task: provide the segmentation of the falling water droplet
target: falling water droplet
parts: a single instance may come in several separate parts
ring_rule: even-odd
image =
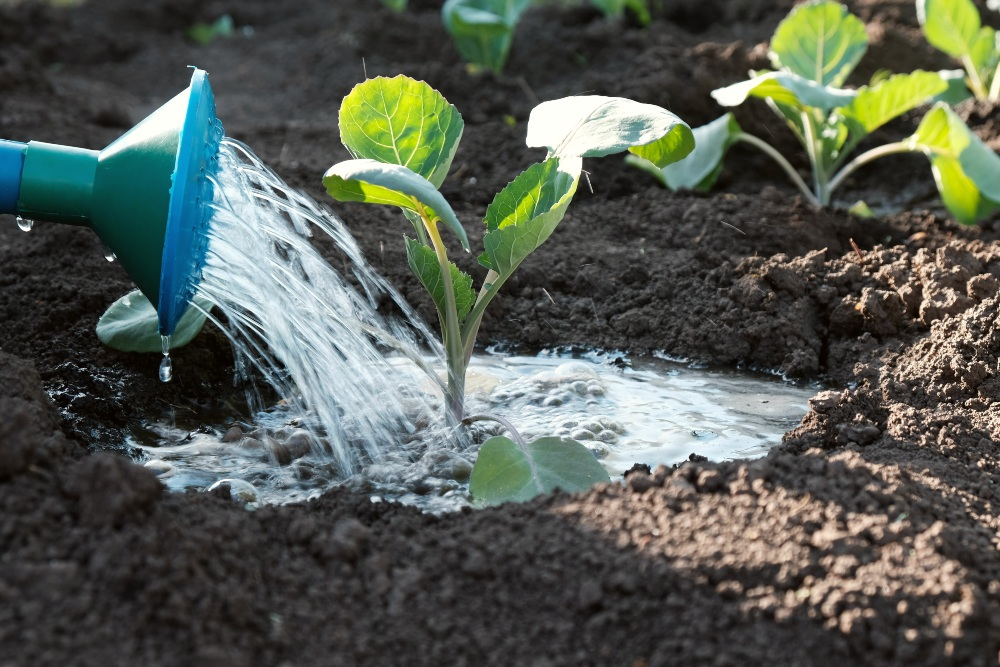
[[[104,258],[109,262],[114,262],[117,258],[115,253],[106,246],[104,246]]]
[[[31,231],[34,221],[30,219],[17,216],[16,218],[16,222],[18,226],[22,231],[27,232]]]
[[[170,355],[170,336],[161,336],[161,340],[163,356],[159,369],[159,377],[162,382],[166,383],[171,381],[173,376],[173,364]]]

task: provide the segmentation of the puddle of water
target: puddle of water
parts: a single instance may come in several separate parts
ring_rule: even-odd
[[[623,364],[621,355],[592,353],[576,357],[551,353],[533,357],[492,354],[475,356],[469,375],[468,414],[490,413],[508,418],[527,439],[556,434],[579,439],[599,457],[614,479],[637,462],[654,466],[682,462],[693,453],[717,460],[760,457],[800,420],[818,386],[793,384],[774,377],[700,369],[663,359],[632,360]],[[148,424],[146,434],[132,442],[149,456],[148,464],[172,490],[203,490],[222,479],[239,479],[254,485],[261,503],[283,503],[309,499],[339,484],[371,495],[374,500],[399,500],[433,512],[456,510],[470,503],[466,482],[480,442],[501,430],[491,422],[477,422],[472,444],[461,445],[435,427],[413,434],[401,433],[396,447],[386,447],[384,456],[346,477],[338,472],[334,457],[317,454],[307,446],[296,450],[296,442],[307,439],[302,429],[303,417],[284,404],[257,416],[251,431],[232,442],[222,442],[225,429],[192,432],[166,423]]]

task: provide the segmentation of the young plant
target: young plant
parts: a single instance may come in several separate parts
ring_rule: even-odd
[[[428,84],[400,76],[370,79],[356,86],[342,103],[339,120],[342,141],[354,158],[331,167],[322,178],[327,191],[336,200],[399,206],[414,227],[414,238],[404,238],[409,265],[430,295],[437,311],[448,365],[447,402],[449,413],[456,423],[463,418],[466,371],[485,309],[524,259],[548,239],[562,219],[581,179],[583,157],[598,157],[628,150],[662,167],[687,155],[694,145],[690,128],[674,115],[661,108],[621,98],[577,96],[544,103],[533,109],[528,121],[527,146],[547,148],[547,158],[524,171],[497,194],[485,213],[484,249],[478,260],[488,272],[477,294],[473,289],[473,279],[451,262],[439,227],[447,227],[469,252],[468,235],[439,189],[447,174],[465,126],[459,112]],[[476,466],[490,466],[490,456],[506,457],[516,447],[535,488],[543,488],[552,475],[540,475],[539,459],[552,443],[521,444],[504,438],[481,453]],[[567,467],[582,456],[593,458],[588,449],[573,441],[561,440]]]
[[[952,215],[968,225],[990,214],[1000,203],[1000,159],[944,103],[938,102],[927,114],[913,135],[897,142],[875,147],[849,159],[863,139],[890,121],[923,104],[946,90],[948,83],[937,73],[921,71],[892,75],[871,86],[849,89],[841,87],[867,49],[867,37],[862,23],[838,3],[825,0],[799,5],[778,27],[771,41],[770,58],[776,70],[752,73],[751,79],[713,91],[712,95],[722,106],[737,106],[750,97],[762,98],[785,121],[805,149],[812,170],[812,186],[808,185],[784,156],[760,138],[743,131],[730,113],[694,131],[697,147],[687,159],[662,169],[634,158],[629,161],[649,171],[670,188],[709,189],[719,174],[725,153],[735,142],[745,142],[764,152],[779,164],[806,199],[816,206],[829,205],[834,191],[857,170],[875,159],[896,153],[917,152],[928,156],[941,198]]]
[[[407,0],[381,0],[382,4],[391,10],[397,12],[401,12],[405,10],[407,6]]]
[[[498,74],[502,71],[507,59],[516,25],[532,0],[447,0],[442,7],[442,17],[446,29],[452,37],[462,57],[474,66],[489,69]]]
[[[972,0],[917,0],[916,5],[918,20],[928,42],[937,49],[962,62],[965,74],[965,83],[978,100],[1000,101],[1000,34],[988,26],[983,26],[977,9]],[[1000,3],[990,5],[991,9],[1000,9]]]
[[[648,24],[651,18],[647,2],[647,0],[591,0],[592,4],[604,13],[607,17],[621,17],[627,8],[632,10],[635,14],[640,24],[644,25]]]

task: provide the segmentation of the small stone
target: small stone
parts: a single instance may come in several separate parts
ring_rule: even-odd
[[[242,429],[238,426],[234,425],[228,429],[221,439],[221,442],[228,443],[238,442],[243,439],[244,435]]]

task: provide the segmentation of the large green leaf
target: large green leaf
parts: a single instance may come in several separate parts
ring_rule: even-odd
[[[909,141],[912,146],[928,155],[942,199],[951,213],[962,223],[971,224],[982,218],[1000,204],[1000,157],[986,146],[965,124],[949,106],[938,102],[925,116]]]
[[[548,238],[562,219],[576,191],[582,168],[581,158],[551,158],[530,167],[498,193],[488,208],[484,221],[487,227],[483,242],[485,251],[481,261],[505,278],[532,252]]]
[[[531,0],[447,0],[442,7],[442,17],[446,29],[452,37],[462,57],[467,61],[490,69],[499,74],[507,59],[515,28],[523,12],[531,4]]]
[[[482,445],[470,476],[470,492],[476,502],[493,506],[506,502],[524,502],[538,495],[560,489],[569,492],[585,491],[596,484],[610,481],[609,475],[590,450],[575,440],[552,437],[540,438],[530,443],[523,449],[510,439],[502,436],[495,436]]]
[[[465,231],[451,207],[438,190],[426,179],[403,166],[383,163],[372,159],[357,159],[345,161],[333,166],[324,174],[323,183],[329,193],[335,200],[393,205],[412,211],[419,211],[421,204],[432,215],[439,217],[460,239],[464,249],[469,250],[469,242]]]
[[[141,291],[134,290],[113,303],[99,320],[96,329],[97,337],[107,346],[125,352],[142,352],[157,353],[162,352],[162,339],[160,334],[157,311]],[[201,331],[206,319],[205,313],[211,310],[214,304],[205,298],[197,296],[193,300],[202,310],[193,306],[189,307],[180,319],[170,339],[170,349],[175,349],[186,345]]]
[[[729,107],[741,105],[749,96],[772,99],[779,104],[796,108],[811,107],[827,112],[835,108],[847,105],[858,95],[857,91],[823,86],[797,74],[783,71],[771,71],[741,82],[712,91],[711,95],[720,105]]]
[[[846,119],[853,122],[864,134],[868,134],[893,119],[927,102],[936,95],[944,92],[948,85],[939,73],[918,70],[908,74],[897,74],[874,86],[861,89],[856,98],[840,111]]]
[[[837,2],[821,1],[799,5],[778,25],[770,44],[770,57],[775,68],[789,71],[823,86],[841,87],[867,50],[868,41],[863,22],[849,13],[845,6]]]
[[[355,158],[366,158],[407,167],[439,188],[446,177],[463,131],[464,123],[458,111],[437,91],[424,82],[404,76],[397,76],[393,78],[377,77],[360,83],[345,97],[340,108],[339,121],[342,141]]]
[[[681,189],[707,191],[714,183],[720,172],[724,158],[730,146],[735,143],[742,130],[731,113],[726,114],[707,124],[694,129],[695,149],[685,158],[661,169],[649,162],[637,157],[630,156],[627,161],[631,164],[647,171],[655,176],[664,185],[675,191]]]
[[[640,103],[625,98],[598,96],[576,96],[546,102],[534,107],[529,117],[526,142],[529,147],[546,147],[550,157],[599,157],[664,140],[662,145],[648,149],[654,158],[657,154],[667,157],[673,153],[686,154],[694,144],[691,129],[676,115],[658,106]]]
[[[408,263],[430,295],[439,313],[446,313],[445,289],[440,267],[434,250],[410,238],[405,238]],[[474,305],[475,297],[471,276],[463,272],[453,263],[449,263],[458,319],[462,321]]]
[[[922,28],[928,43],[952,57],[960,59],[971,52],[980,30],[981,22],[978,11],[971,0],[917,0],[916,4],[918,21]]]

